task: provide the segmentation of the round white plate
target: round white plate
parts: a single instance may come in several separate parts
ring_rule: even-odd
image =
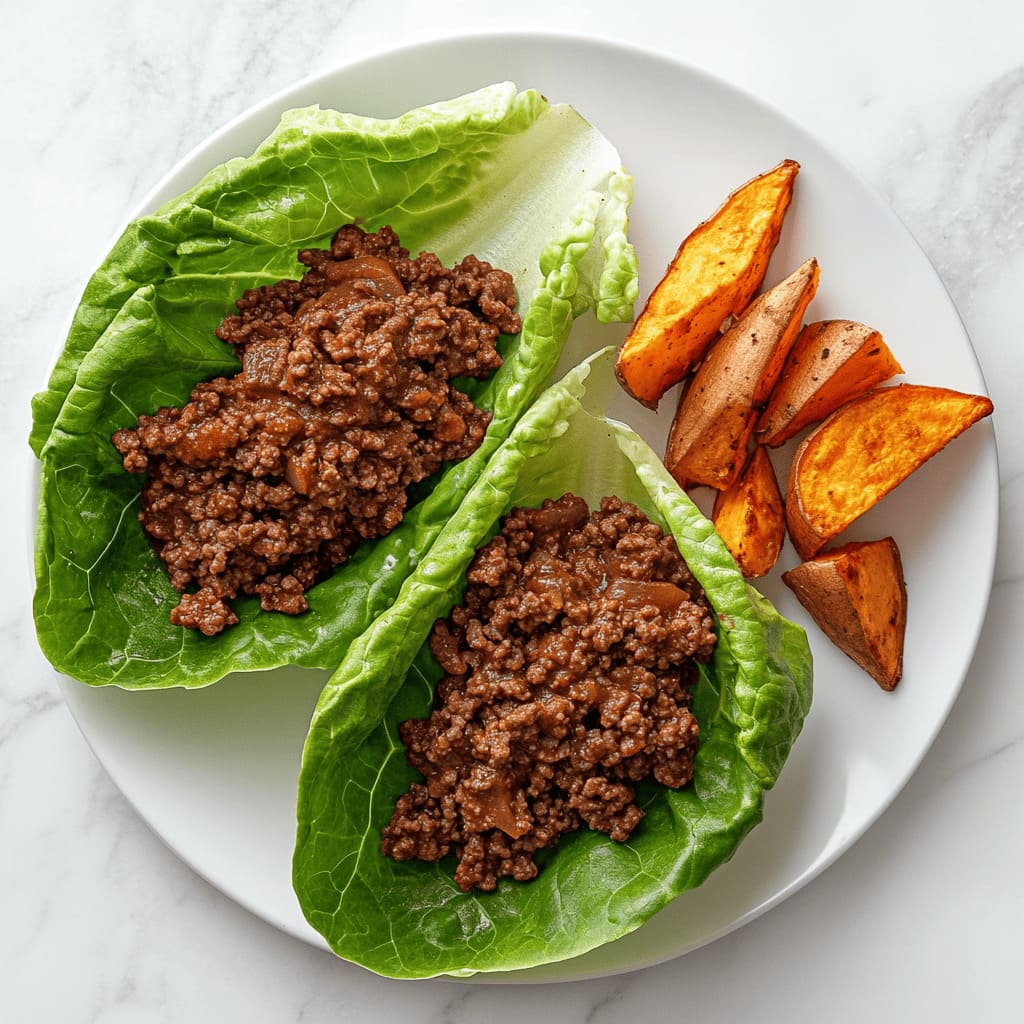
[[[766,283],[777,281],[810,255],[819,259],[823,277],[807,318],[851,317],[880,329],[906,370],[906,380],[980,392],[985,385],[963,325],[934,271],[907,231],[880,199],[806,132],[750,96],[673,60],[608,42],[527,34],[454,39],[387,53],[300,84],[262,104],[223,129],[170,172],[135,213],[141,214],[187,188],[214,164],[254,149],[288,107],[311,104],[385,117],[507,78],[574,106],[614,141],[636,182],[630,232],[641,262],[641,296],[649,293],[682,238],[738,185],[786,157],[802,163],[794,201]],[[777,576],[796,560],[791,548],[762,588],[785,614],[807,625],[815,658],[815,704],[778,786],[768,795],[765,818],[727,865],[630,936],[572,961],[503,976],[502,980],[573,979],[636,968],[680,955],[754,918],[795,891],[838,857],[879,815],[908,780],[944,721],[969,667],[990,591],[997,534],[997,467],[992,429],[983,421],[932,460],[857,524],[850,538],[895,537],[902,550],[910,597],[904,680],[894,693],[885,693],[823,638]],[[115,782],[154,829],[200,874],[255,914],[300,938],[323,946],[300,912],[290,886],[296,780],[306,726],[324,675],[284,670],[232,677],[202,691],[127,692],[63,682],[64,695],[89,742]],[[672,411],[671,395],[655,415],[619,394],[610,413],[631,423],[661,450]],[[595,336],[595,344],[610,341],[607,329]],[[596,330],[581,320],[577,332]]]

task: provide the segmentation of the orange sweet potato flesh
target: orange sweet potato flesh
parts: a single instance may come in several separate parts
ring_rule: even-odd
[[[780,378],[756,427],[758,441],[771,447],[777,447],[811,424],[821,421],[837,408],[903,371],[879,332],[865,325],[849,320],[827,320],[805,325],[791,349]]]
[[[670,432],[664,463],[682,488],[703,484],[722,491],[732,485],[743,468],[758,413],[765,404],[782,369],[786,357],[799,332],[803,315],[817,288],[820,271],[816,260],[809,259],[787,278],[755,299],[741,317],[713,346],[681,396]]]
[[[766,448],[757,446],[736,482],[729,488],[716,495],[711,517],[718,532],[731,552],[744,576],[751,578],[763,576],[771,570],[778,558],[785,540],[785,516],[782,495]]]
[[[616,374],[623,387],[641,403],[655,409],[664,392],[683,379],[704,354],[728,316],[739,316],[762,285],[772,253],[778,242],[785,214],[790,204],[799,163],[787,159],[733,192],[717,212],[683,240],[660,283],[655,287],[618,354]]]
[[[877,541],[852,543],[819,556],[783,573],[782,577],[830,640],[877,681],[884,690],[892,691],[902,677],[907,608],[907,594],[899,550],[892,537]]]
[[[905,384],[877,388],[840,407],[810,433],[796,449],[790,468],[786,500],[786,517],[790,537],[802,559],[809,559],[894,488],[971,425],[992,413],[993,406],[989,398],[926,385]]]

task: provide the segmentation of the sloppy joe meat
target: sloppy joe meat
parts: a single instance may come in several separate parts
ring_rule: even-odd
[[[214,635],[238,619],[229,602],[240,594],[258,594],[264,609],[296,614],[307,609],[305,591],[332,568],[345,561],[358,543],[390,533],[404,517],[407,487],[431,475],[446,461],[465,458],[480,445],[490,417],[451,383],[455,377],[485,378],[502,363],[495,345],[499,334],[519,331],[512,276],[470,255],[451,270],[430,252],[411,259],[390,227],[369,234],[352,223],[338,230],[328,250],[306,250],[298,258],[309,269],[302,278],[246,291],[215,334],[233,347],[243,363],[239,374],[198,384],[186,405],[139,417],[138,425],[112,436],[127,471],[146,474],[139,519],[182,598],[170,616],[174,623]]]
[[[434,625],[429,644],[443,672],[430,717],[400,724],[409,764],[424,776],[403,795],[382,835],[382,853],[395,859],[436,861],[453,852],[457,858],[455,880],[464,891],[494,889],[500,877],[526,881],[538,874],[534,854],[585,825],[623,842],[643,817],[634,787],[646,778],[676,789],[691,781],[699,729],[688,707],[698,663],[711,657],[715,642],[711,608],[672,539],[638,509],[611,496],[591,515],[584,500],[567,494],[536,509],[515,509],[507,516],[498,535],[478,552],[470,567],[463,603]]]

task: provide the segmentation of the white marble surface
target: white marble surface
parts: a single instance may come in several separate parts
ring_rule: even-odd
[[[295,79],[406,42],[483,29],[575,31],[646,45],[710,70],[765,98],[814,132],[878,188],[914,232],[951,292],[976,347],[994,400],[1001,472],[999,557],[988,617],[962,696],[915,777],[868,834],[822,876],[758,921],[684,958],[634,974],[583,983],[512,989],[442,981],[398,983],[378,979],[274,930],[205,884],[150,832],[99,766],[63,704],[53,674],[34,645],[28,557],[15,555],[2,590],[0,714],[0,1020],[16,1022],[370,1021],[384,1016],[463,1024],[544,1016],[569,1023],[647,1017],[802,1021],[1019,1019],[1024,842],[1020,796],[1024,778],[1024,709],[1016,645],[1024,612],[1024,546],[1021,539],[1024,420],[1017,407],[1024,367],[1011,310],[1024,278],[1024,7],[1008,1],[826,4],[780,0],[770,5],[653,3],[557,3],[522,0],[500,13],[466,2],[441,4],[430,25],[412,0],[285,3],[73,3],[11,4],[6,12],[0,80],[5,114],[2,171],[5,235],[0,313],[0,443],[10,498],[3,521],[17,551],[24,549],[30,394],[41,386],[71,305],[126,214],[164,171],[221,123]]]

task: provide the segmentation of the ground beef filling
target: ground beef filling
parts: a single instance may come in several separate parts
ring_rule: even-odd
[[[329,250],[303,250],[297,258],[310,269],[302,278],[248,291],[236,304],[240,312],[225,319],[215,333],[242,358],[241,373],[198,384],[184,408],[164,408],[112,436],[127,471],[149,474],[142,493],[141,522],[181,596],[171,622],[212,635],[238,621],[228,602],[240,594],[258,594],[263,608],[293,614],[307,610],[304,592],[332,568],[345,561],[359,541],[381,537],[399,525],[407,503],[406,488],[435,472],[443,462],[465,458],[480,445],[490,417],[450,383],[456,377],[485,378],[502,363],[495,346],[499,333],[519,332],[512,276],[470,256],[450,270],[429,252],[412,259],[389,227],[372,234],[350,224],[337,231]]]
[[[536,877],[535,851],[554,845],[560,836],[586,825],[619,841],[627,839],[644,814],[635,801],[635,785],[646,778],[676,789],[691,781],[698,740],[698,724],[688,709],[698,662],[710,658],[716,641],[708,601],[671,538],[634,506],[607,497],[592,516],[583,500],[567,495],[538,509],[515,509],[504,521],[500,534],[478,552],[469,570],[465,602],[433,627],[430,646],[444,672],[429,719],[405,721],[399,728],[411,765],[425,777],[400,798],[390,824],[383,830],[382,853],[396,859],[435,861],[454,851],[459,861],[454,878],[463,890],[493,890],[501,876],[523,881]]]

